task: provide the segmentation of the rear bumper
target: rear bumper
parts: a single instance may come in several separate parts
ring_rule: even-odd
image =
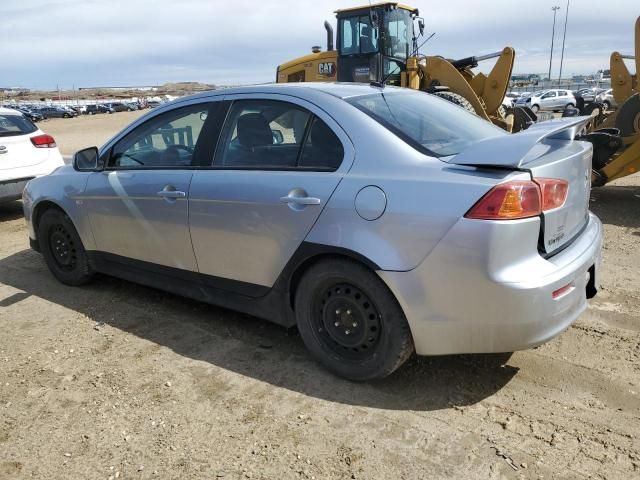
[[[10,202],[12,201],[19,200],[26,185],[33,177],[26,178],[16,179],[10,180],[0,181],[0,203]]]
[[[585,230],[568,248],[548,259],[541,258],[536,249],[539,218],[523,220],[520,228],[514,229],[503,223],[461,219],[418,268],[408,272],[378,272],[400,302],[411,328],[417,353],[421,355],[508,352],[534,347],[548,341],[570,326],[587,307],[587,295],[595,295],[602,242],[602,225],[591,212]],[[552,293],[568,285],[566,292],[554,299]]]

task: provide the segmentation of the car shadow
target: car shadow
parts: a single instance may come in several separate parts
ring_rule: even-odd
[[[15,202],[0,203],[0,224],[6,221],[10,221],[18,219],[23,217],[22,203],[18,201],[13,201]]]
[[[334,377],[310,359],[295,329],[285,329],[269,322],[102,275],[88,286],[77,288],[67,287],[56,281],[48,271],[41,256],[30,250],[24,250],[0,260],[0,282],[22,291],[0,301],[0,308],[19,302],[30,296],[35,296],[83,314],[99,335],[100,325],[106,324],[172,350],[180,355],[217,366],[279,387],[329,401],[377,408],[427,411],[474,404],[496,393],[517,374],[518,369],[507,364],[511,354],[478,355],[459,355],[436,357],[414,357],[390,377],[371,383],[354,383]]]
[[[600,218],[603,223],[613,225],[632,228],[640,228],[640,186],[630,185],[608,185],[603,187],[594,188],[591,193],[590,209]]]

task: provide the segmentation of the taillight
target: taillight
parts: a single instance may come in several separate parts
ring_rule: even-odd
[[[545,178],[535,178],[535,182],[539,185],[542,193],[542,210],[545,211],[554,209],[563,206],[566,200],[569,186],[567,181],[559,179]]]
[[[497,185],[481,198],[467,213],[464,217],[474,219],[499,220],[527,218],[539,215],[543,212],[563,206],[566,200],[569,186],[567,181],[559,179],[545,178],[537,178],[533,181],[512,181]]]
[[[541,206],[542,202],[541,198],[540,187],[534,181],[512,181],[495,186],[476,203],[467,213],[464,217],[473,219],[500,220],[527,218],[539,215],[541,212]]]
[[[33,145],[37,148],[53,148],[57,146],[55,140],[52,136],[47,134],[45,134],[32,137],[30,139]]]

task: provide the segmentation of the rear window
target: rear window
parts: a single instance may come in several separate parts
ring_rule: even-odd
[[[34,132],[38,129],[31,121],[24,116],[19,114],[4,114],[0,113],[0,137],[23,135]]]
[[[345,100],[370,116],[416,149],[428,155],[440,157],[458,154],[471,144],[483,139],[507,134],[504,131],[475,115],[447,101],[423,92],[383,92]]]

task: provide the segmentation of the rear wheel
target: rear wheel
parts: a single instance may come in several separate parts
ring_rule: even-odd
[[[532,105],[531,110],[535,113],[537,114],[539,112],[540,108],[538,105]]]
[[[89,263],[87,254],[80,238],[74,226],[68,216],[60,210],[50,209],[45,212],[40,219],[37,231],[39,246],[48,267],[54,276],[61,282],[68,285],[77,286],[88,283],[94,274]]]
[[[403,364],[414,351],[413,343],[409,327],[403,312],[396,300],[381,279],[363,265],[347,260],[330,260],[320,262],[309,269],[301,279],[295,296],[295,309],[298,328],[307,348],[315,359],[336,375],[355,381],[363,381],[386,377]]]
[[[466,98],[461,95],[452,92],[446,91],[441,91],[439,92],[435,92],[434,95],[457,105],[463,108],[471,113],[476,114],[476,112],[472,105]]]

